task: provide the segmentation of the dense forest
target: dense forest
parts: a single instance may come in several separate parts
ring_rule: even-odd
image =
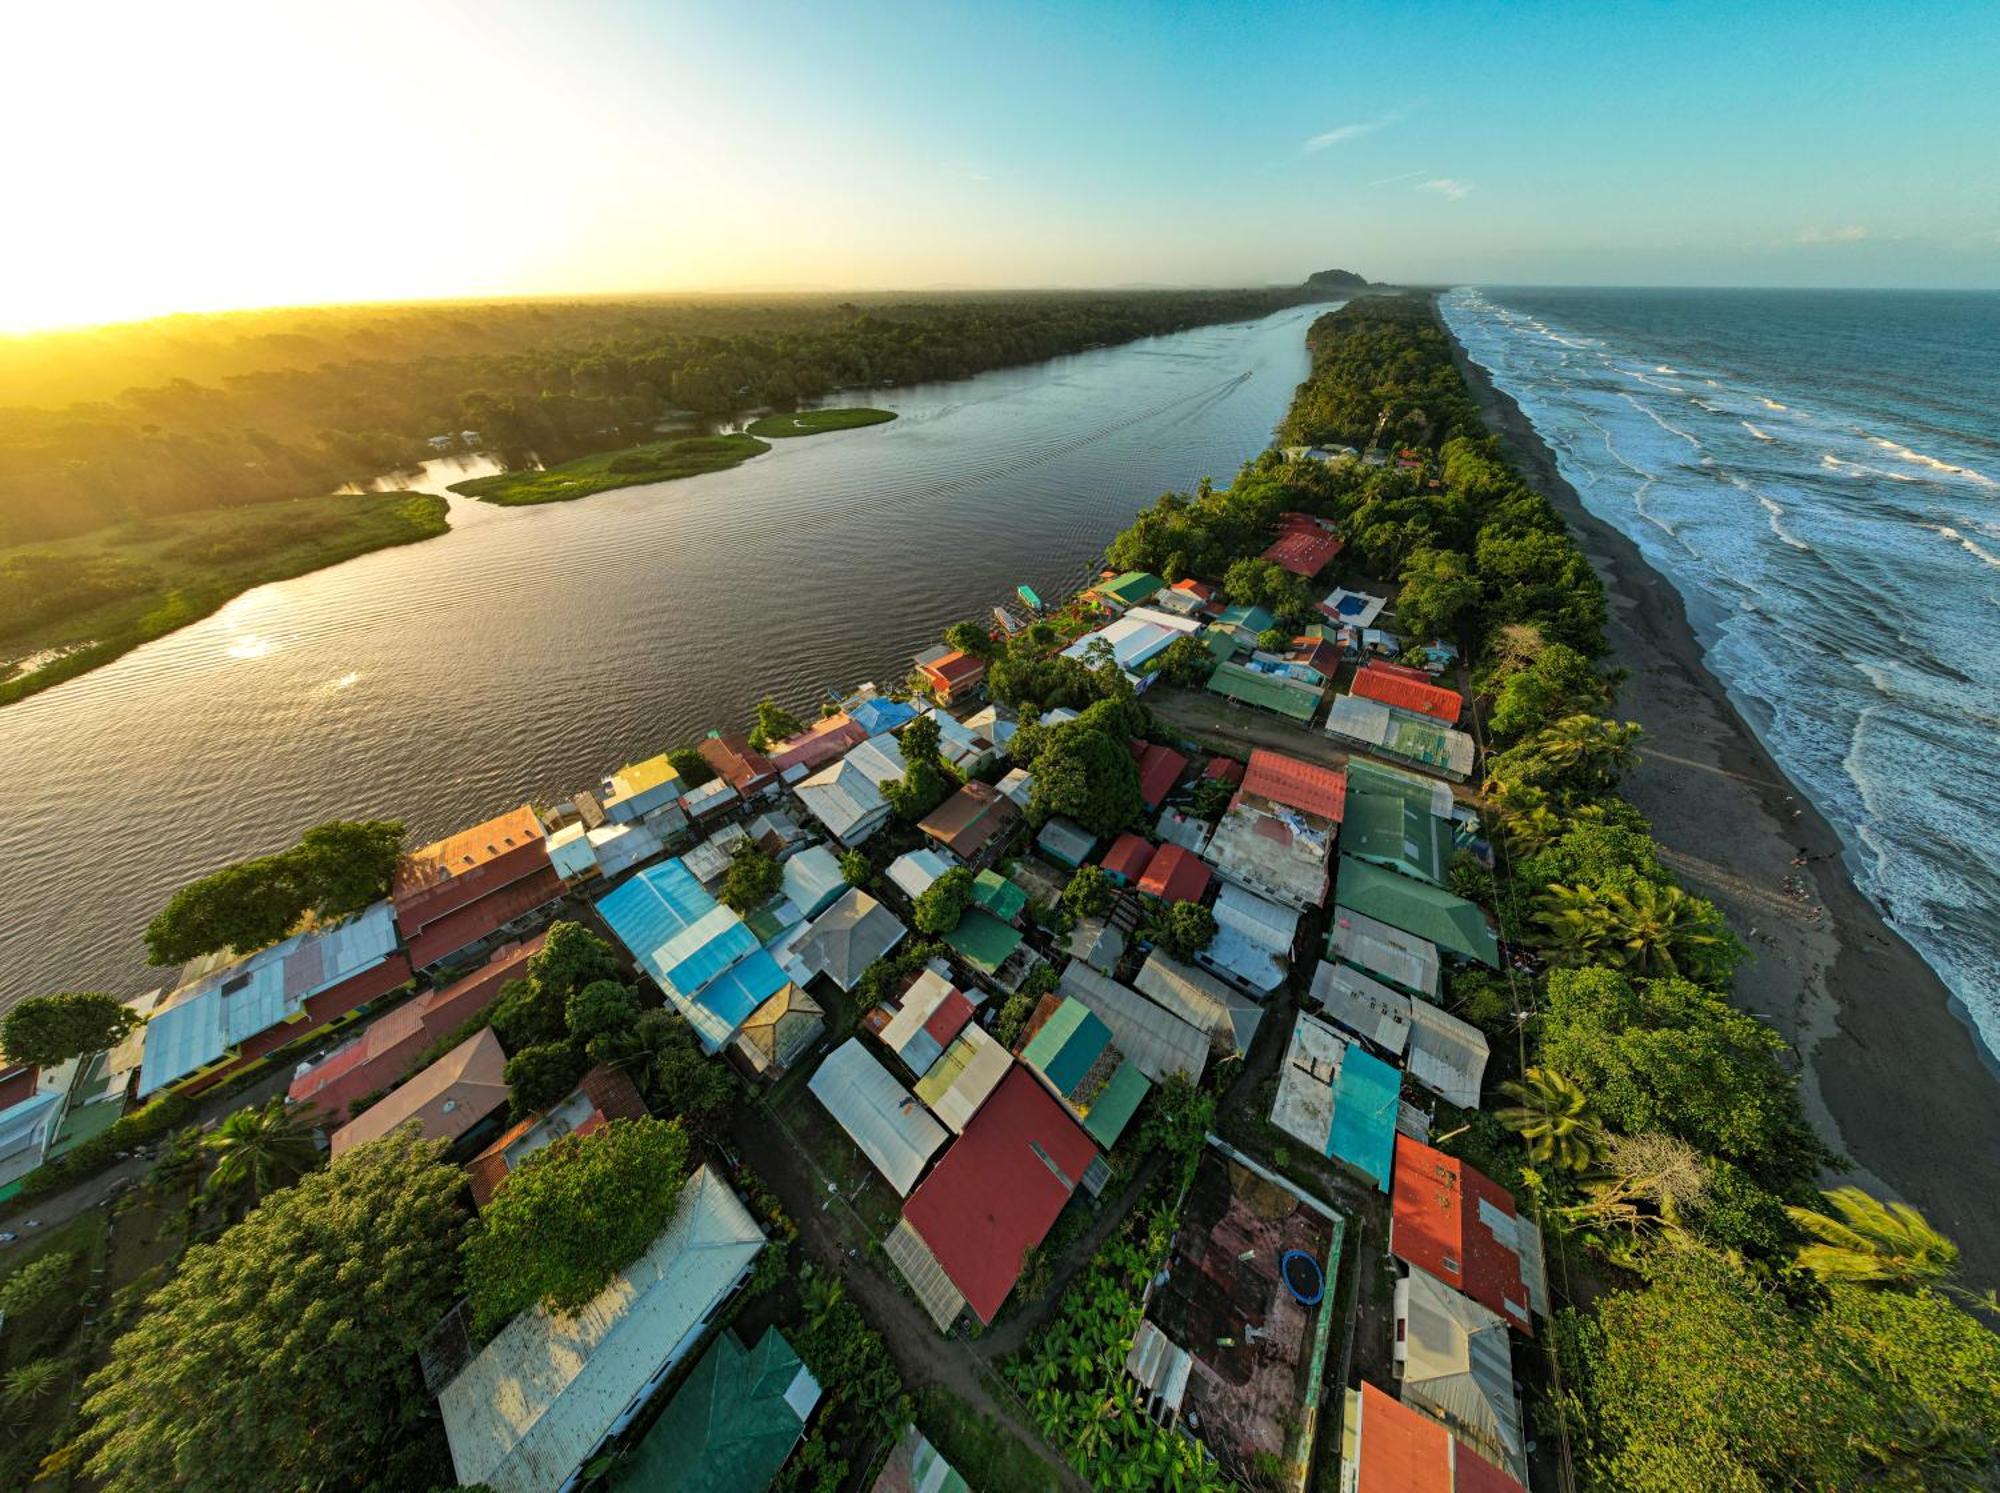
[[[113,523],[286,498],[314,497],[430,455],[427,438],[473,430],[486,448],[553,461],[646,439],[664,419],[722,415],[818,398],[834,390],[952,378],[1201,324],[1258,316],[1317,293],[1294,287],[1263,290],[1051,293],[914,297],[735,297],[333,308],[184,318],[0,342],[0,547],[84,533]]]

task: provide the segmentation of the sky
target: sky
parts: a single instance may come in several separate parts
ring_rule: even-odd
[[[0,27],[13,66],[0,97],[6,227],[0,233],[0,331],[233,307],[392,299],[683,290],[1263,284],[1337,265],[1403,283],[2000,287],[2000,4],[1589,3],[1051,4],[708,4],[645,0],[185,0],[14,6]]]

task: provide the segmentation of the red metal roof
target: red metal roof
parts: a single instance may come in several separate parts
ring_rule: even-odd
[[[701,756],[720,776],[741,794],[753,794],[776,779],[777,772],[770,759],[750,745],[747,736],[740,734],[721,734],[704,739],[698,747]]]
[[[1024,1253],[1041,1242],[1099,1151],[1027,1067],[1015,1064],[958,1139],[905,1203],[903,1214],[983,1323],[991,1323],[1019,1276]]]
[[[1211,876],[1209,867],[1196,855],[1180,845],[1164,845],[1157,850],[1138,884],[1140,890],[1168,902],[1198,902],[1205,895]]]
[[[420,970],[494,933],[509,922],[558,897],[564,890],[563,882],[544,857],[540,870],[426,925],[420,933],[407,939],[411,964]]]
[[[1351,686],[1354,695],[1435,719],[1454,726],[1462,713],[1463,701],[1457,692],[1429,682],[1405,677],[1401,674],[1379,670],[1372,664],[1357,671]]]
[[[781,773],[796,765],[816,769],[831,762],[868,738],[866,729],[843,713],[836,713],[815,723],[799,734],[771,747],[768,756],[774,768]]]
[[[1354,1493],[1452,1493],[1451,1437],[1442,1425],[1401,1403],[1365,1380],[1361,1387],[1358,1465]]]
[[[1328,821],[1340,822],[1344,816],[1346,781],[1343,771],[1257,747],[1251,752],[1241,791]]]
[[[1423,669],[1379,659],[1371,659],[1363,666],[1365,670],[1384,675],[1389,675],[1427,684],[1435,683],[1433,676]]]
[[[1487,1460],[1471,1447],[1460,1441],[1453,1444],[1455,1493],[1525,1493],[1523,1486],[1510,1475]]]
[[[404,857],[395,874],[393,887],[397,924],[407,940],[426,924],[549,863],[543,831],[533,808],[524,806],[420,848]]]
[[[974,1007],[966,995],[954,988],[940,1001],[924,1024],[924,1031],[942,1046],[949,1046],[973,1015]]]
[[[1314,577],[1338,555],[1343,547],[1341,541],[1315,528],[1300,527],[1286,530],[1263,553],[1262,558],[1306,579]]]
[[[1203,601],[1209,601],[1215,594],[1215,587],[1209,583],[1191,578],[1185,578],[1174,583],[1172,589],[1184,591]]]
[[[1218,780],[1233,784],[1241,784],[1245,774],[1245,765],[1239,760],[1224,756],[1217,756],[1210,759],[1205,768],[1203,775],[1204,779]]]
[[[38,1085],[38,1068],[33,1065],[23,1065],[6,1070],[5,1074],[0,1074],[0,1112],[35,1096]]]
[[[1516,1214],[1512,1195],[1470,1165],[1399,1133],[1396,1142],[1390,1246],[1392,1254],[1468,1295],[1532,1337],[1533,1328],[1519,1250],[1494,1231],[1511,1232]]]
[[[978,657],[959,651],[954,651],[934,661],[920,666],[920,671],[933,680],[944,685],[949,692],[976,682],[984,676],[985,662]]]
[[[1187,758],[1176,750],[1156,743],[1146,743],[1134,740],[1128,744],[1139,769],[1143,803],[1150,807],[1156,807],[1164,802],[1187,765]]]
[[[1128,831],[1121,834],[1103,858],[1101,864],[1103,871],[1122,877],[1127,882],[1136,883],[1145,872],[1153,857],[1154,847],[1147,839],[1136,833]]]

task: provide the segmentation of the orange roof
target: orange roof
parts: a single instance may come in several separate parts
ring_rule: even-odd
[[[1261,558],[1303,578],[1310,579],[1315,576],[1338,555],[1342,548],[1342,541],[1315,528],[1301,526],[1286,529],[1263,553]]]
[[[1142,876],[1153,857],[1154,846],[1141,835],[1129,831],[1121,834],[1103,858],[1101,866],[1106,873],[1116,875],[1129,882],[1135,882]]]
[[[1370,666],[1357,671],[1351,686],[1354,695],[1454,725],[1459,719],[1464,705],[1458,692],[1437,685],[1378,670]]]
[[[1303,813],[1339,823],[1344,816],[1346,780],[1342,770],[1311,763],[1263,748],[1253,748],[1242,783],[1243,793],[1256,795]]]
[[[1210,881],[1210,869],[1201,859],[1182,846],[1170,844],[1159,847],[1138,883],[1139,890],[1169,902],[1198,902],[1206,892]]]
[[[395,874],[394,896],[398,899],[458,876],[529,844],[540,844],[545,841],[539,820],[531,806],[524,806],[425,846],[406,856]]]
[[[955,650],[932,662],[921,665],[919,670],[928,677],[952,689],[975,682],[984,675],[985,669],[984,661],[974,656]]]
[[[1364,1381],[1360,1392],[1359,1447],[1355,1493],[1452,1493],[1451,1437],[1444,1427]]]
[[[1396,1257],[1477,1301],[1527,1335],[1534,1335],[1520,1244],[1514,1241],[1516,1211],[1512,1195],[1471,1165],[1400,1133],[1396,1136],[1390,1250]]]
[[[455,1140],[471,1131],[484,1118],[507,1103],[510,1097],[503,1077],[507,1057],[491,1027],[485,1027],[333,1134],[329,1143],[335,1158],[359,1145],[381,1138],[413,1120],[426,1140]]]

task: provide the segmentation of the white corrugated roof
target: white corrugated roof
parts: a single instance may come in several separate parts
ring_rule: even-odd
[[[1151,953],[1133,981],[1137,989],[1165,1009],[1210,1034],[1211,1045],[1241,1057],[1248,1052],[1263,1014],[1262,1007],[1240,992],[1203,971],[1187,966],[1156,950]]]
[[[846,888],[837,856],[825,845],[813,845],[789,857],[782,864],[782,883],[785,894],[807,919],[815,916]]]
[[[1315,973],[1310,995],[1333,1021],[1393,1055],[1402,1055],[1410,1039],[1412,998],[1385,985],[1352,966],[1321,961]]]
[[[1237,884],[1225,882],[1219,889],[1213,910],[1219,926],[1234,929],[1279,956],[1289,956],[1296,939],[1300,913],[1260,897]]]
[[[951,863],[934,849],[924,848],[904,853],[892,862],[887,872],[889,879],[913,901],[920,896],[951,867]]]
[[[750,1267],[766,1239],[741,1201],[705,1166],[689,1177],[670,1223],[649,1249],[590,1303],[569,1317],[536,1307],[512,1320],[438,1395],[459,1483],[488,1485],[500,1493],[552,1493],[564,1484],[677,1353],[692,1345],[689,1337]]]
[[[961,1134],[1006,1073],[1014,1060],[1008,1049],[981,1027],[968,1024],[917,1086],[918,1094],[953,1132]]]
[[[1478,1028],[1422,1000],[1412,1000],[1407,1072],[1451,1103],[1462,1108],[1478,1108],[1484,1071],[1490,1054],[1487,1036]]]
[[[946,1131],[856,1038],[850,1038],[824,1060],[809,1081],[809,1089],[901,1196],[908,1196],[931,1157],[946,1140]]]
[[[1330,939],[1330,950],[1334,957],[1422,995],[1436,996],[1440,982],[1440,961],[1436,945],[1350,909],[1336,905]]]
[[[1435,1416],[1487,1458],[1525,1482],[1526,1470],[1520,1405],[1514,1390],[1509,1326],[1500,1316],[1419,1269],[1412,1271],[1395,1286],[1396,1315],[1402,1330],[1397,1333],[1396,1354],[1403,1359],[1400,1393],[1402,1400]]]
[[[1279,1074],[1279,1082],[1270,1117],[1272,1124],[1314,1148],[1316,1154],[1327,1155],[1333,1112],[1333,1087],[1347,1044],[1332,1027],[1303,1011],[1297,1018]]]

